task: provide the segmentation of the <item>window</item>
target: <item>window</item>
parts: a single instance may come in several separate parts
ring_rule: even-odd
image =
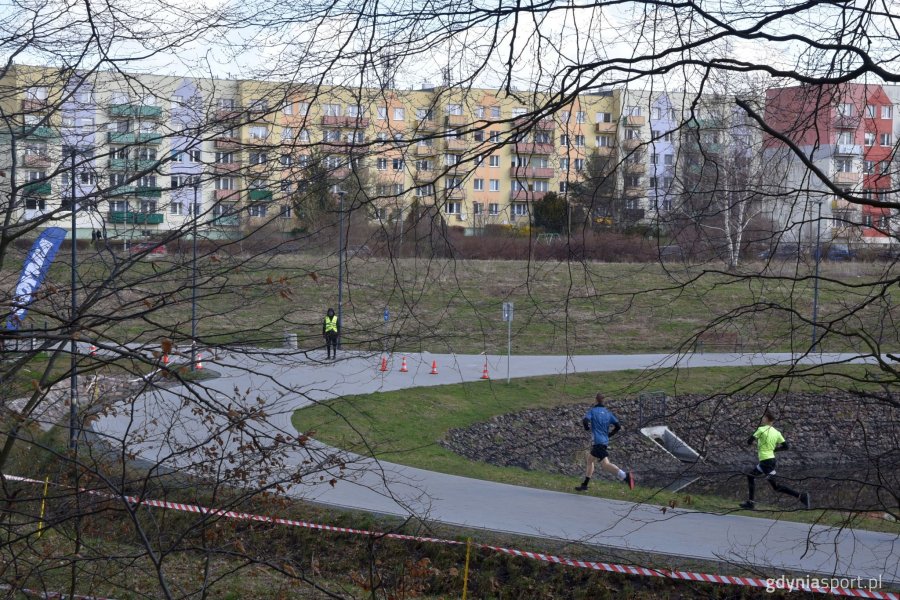
[[[521,107],[515,107],[511,110],[511,114],[513,118],[517,118],[522,116],[526,114],[527,110],[525,108]]]
[[[561,158],[560,161],[560,169],[564,171],[568,171],[570,166],[570,162],[569,158]]]
[[[561,111],[560,114],[560,122],[564,124],[568,124],[570,120],[571,115],[570,111]]]
[[[216,101],[216,105],[218,109],[224,109],[228,110],[236,108],[236,100],[233,98],[218,98]]]
[[[562,193],[567,193],[568,191],[568,182],[563,181],[559,183],[559,191]]]
[[[337,117],[341,116],[342,108],[340,104],[327,103],[322,105],[322,111],[324,116]]]
[[[291,141],[294,137],[294,129],[290,127],[283,127],[281,131],[281,137],[282,141]]]
[[[110,211],[115,212],[128,212],[129,208],[129,203],[125,200],[110,200],[109,203]]]
[[[893,109],[893,105],[881,106],[881,119],[892,119]]]
[[[664,189],[667,190],[671,189],[674,183],[674,177],[670,176],[668,176],[663,178],[663,181]],[[671,205],[668,206],[671,207]]]
[[[293,165],[293,157],[289,154],[284,154],[279,157],[279,161],[281,165],[287,167]]]
[[[667,166],[673,166],[674,164],[674,154],[665,154],[664,157],[664,164]]]
[[[279,218],[290,219],[292,216],[292,209],[290,205],[281,205],[279,212]]]
[[[74,122],[75,127],[79,129],[86,130],[93,130],[95,125],[95,121],[93,117],[77,117]]]
[[[511,214],[516,217],[522,216],[526,216],[528,214],[527,207],[527,203],[521,202],[515,202],[510,204]]]
[[[305,116],[308,114],[310,105],[308,102],[297,102],[297,114],[300,116]]]
[[[230,177],[217,177],[215,181],[215,190],[236,190],[236,178]]]
[[[892,133],[881,133],[879,136],[880,146],[892,146],[893,142],[892,141]]]
[[[147,188],[155,188],[157,185],[157,179],[155,175],[144,175],[138,179],[137,183],[138,187]]]
[[[250,217],[267,217],[267,203],[256,202],[251,204],[248,209],[248,213]]]
[[[500,181],[497,179],[490,179],[489,181],[490,191],[493,192],[499,192],[500,190]]]
[[[864,132],[864,142],[865,146],[874,146],[875,142],[875,137],[876,137],[874,132]]]
[[[627,106],[624,113],[628,116],[641,116],[642,112],[640,106]]]
[[[662,137],[662,141],[667,142],[672,142],[673,140],[673,132],[665,132]]]
[[[433,184],[426,184],[416,188],[416,196],[419,197],[430,196],[434,195],[434,188]]]
[[[640,176],[626,176],[624,179],[625,187],[630,188],[635,188],[640,187]]]
[[[126,133],[130,130],[128,121],[110,121],[107,126],[108,131],[118,133]]]
[[[479,202],[474,202],[472,205],[473,210],[473,214],[477,215],[481,215],[483,212],[483,204]]]
[[[489,132],[489,138],[491,143],[499,143],[500,139],[500,133],[501,132],[493,130]]]
[[[142,199],[140,202],[140,213],[157,213],[157,201],[153,199]]]
[[[490,114],[491,118],[498,119],[501,117],[501,107],[499,106],[492,106],[490,109]]]
[[[308,130],[304,129],[301,129],[298,136],[298,141],[302,143],[309,143],[311,138],[310,139],[310,134]]]
[[[569,145],[569,135],[563,133],[560,137],[560,146],[564,147],[568,147]]]
[[[614,146],[614,138],[609,135],[601,135],[596,138],[598,148],[599,147],[603,147],[606,148]]]
[[[405,109],[401,107],[398,108],[394,108],[393,113],[393,121],[405,121]]]
[[[651,107],[651,118],[654,120],[659,120],[664,118],[665,111],[660,107]]]
[[[269,108],[268,100],[264,99],[253,99],[250,103],[250,110],[254,112],[268,112]]]
[[[462,105],[458,104],[446,104],[445,110],[448,115],[462,115]]]
[[[499,204],[497,203],[489,203],[488,206],[488,214],[491,215],[495,215],[493,216],[499,215]]]
[[[574,166],[575,170],[581,172],[584,168],[585,160],[581,158],[576,158],[574,161]]]
[[[124,186],[127,179],[125,173],[113,173],[109,175],[110,179],[110,187],[115,188],[120,186]]]
[[[48,147],[46,143],[41,143],[27,142],[25,149],[25,154],[29,156],[37,156],[46,157],[48,153]],[[64,155],[66,154],[64,151]]]
[[[357,130],[355,131],[351,131],[346,133],[344,137],[345,141],[350,144],[357,143],[361,143],[365,142],[364,131]]]
[[[458,164],[460,160],[460,156],[455,154],[445,154],[444,157],[444,164],[447,166],[454,166]]]
[[[364,116],[364,112],[359,105],[348,105],[346,108],[346,116],[356,118]]]
[[[418,170],[430,171],[433,167],[432,161],[425,159],[415,161],[415,168]]]
[[[612,118],[612,113],[608,112],[597,112],[596,115],[596,123],[611,123],[613,119]]]
[[[376,169],[380,171],[384,171],[387,170],[387,159],[385,158],[377,158],[376,161]]]
[[[461,202],[446,202],[446,213],[449,215],[461,215]]]
[[[79,175],[79,180],[81,184],[92,185],[96,183],[96,179],[95,174],[91,171],[82,171]]]
[[[650,160],[650,164],[655,165],[659,164],[658,163],[658,154],[654,152],[651,155]]]
[[[479,142],[483,142],[485,138],[484,135],[484,131],[476,131],[474,132],[473,133],[473,137],[474,141]]]
[[[218,164],[225,164],[234,162],[234,154],[231,152],[216,152],[214,160]]]
[[[41,102],[45,102],[48,98],[49,94],[49,89],[46,87],[31,87],[26,89],[26,99],[33,101]]]
[[[484,156],[482,155],[476,155],[474,159],[474,166],[477,168],[482,166],[484,161]]]
[[[639,129],[633,128],[625,128],[625,140],[640,140],[640,133]]]
[[[584,147],[585,145],[585,136],[583,135],[576,135],[574,136],[575,146],[578,147]]]
[[[190,175],[182,174],[178,174],[170,176],[170,189],[177,189],[188,186],[192,185],[193,181],[192,177]]]
[[[267,163],[267,152],[249,152],[249,165],[262,165]]]
[[[835,160],[835,168],[837,172],[842,172],[849,173],[853,172],[853,160],[849,158],[839,158]]]
[[[891,171],[891,168],[890,161],[887,160],[880,162],[881,166],[881,174],[884,175],[889,175]]]
[[[183,203],[180,201],[172,201],[169,205],[169,215],[183,215]]]
[[[650,177],[649,180],[649,187],[652,189],[656,189],[658,185],[658,181],[657,177]]]
[[[838,135],[837,143],[843,145],[849,145],[853,143],[853,132],[846,130],[839,130]]]
[[[328,142],[339,143],[341,140],[341,133],[339,129],[323,129],[323,141]]]
[[[265,140],[268,136],[268,128],[264,126],[251,126],[249,129],[250,139]]]
[[[79,103],[85,105],[90,105],[93,101],[93,97],[92,90],[90,89],[81,88],[74,93],[75,101]]]
[[[431,109],[425,108],[416,108],[416,119],[420,121],[427,120],[433,120],[433,115]]]
[[[863,160],[863,174],[873,174],[875,169],[875,162],[870,160]]]
[[[872,105],[867,105],[866,108],[866,117],[869,118],[875,118],[876,116],[876,106]]]
[[[484,179],[480,178],[477,178],[473,180],[474,190],[477,191],[484,191]]]
[[[36,197],[30,196],[25,198],[25,206],[26,210],[39,210],[43,211],[46,207],[46,200],[42,197]]]
[[[576,123],[581,124],[585,123],[585,112],[581,111],[577,111],[576,114]]]
[[[850,117],[854,116],[855,111],[853,103],[840,103],[837,108],[838,114],[843,117]]]
[[[404,160],[401,158],[395,158],[393,159],[392,160],[392,167],[394,171],[399,171],[403,170],[404,166]]]

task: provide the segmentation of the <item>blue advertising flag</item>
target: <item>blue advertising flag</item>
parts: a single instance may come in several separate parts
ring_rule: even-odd
[[[43,231],[35,241],[24,262],[22,272],[15,290],[11,314],[7,320],[6,325],[7,330],[16,330],[23,321],[27,312],[28,307],[34,299],[34,294],[40,286],[45,278],[50,266],[67,234],[67,230],[57,227],[52,227]]]

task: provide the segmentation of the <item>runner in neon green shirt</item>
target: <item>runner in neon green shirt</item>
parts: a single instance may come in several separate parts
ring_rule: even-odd
[[[812,506],[809,492],[798,492],[778,482],[776,478],[776,463],[775,452],[790,449],[781,432],[773,426],[775,418],[772,412],[768,410],[763,415],[762,424],[747,441],[747,446],[752,445],[756,440],[759,461],[755,468],[747,474],[749,493],[749,500],[739,505],[743,508],[751,510],[755,508],[755,479],[763,475],[775,491],[795,497],[808,509]]]

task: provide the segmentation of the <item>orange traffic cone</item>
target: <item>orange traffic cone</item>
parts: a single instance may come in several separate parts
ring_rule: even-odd
[[[162,364],[164,365],[168,365],[169,363],[169,355],[167,354],[163,354],[162,360]]]
[[[97,348],[95,345],[91,344],[89,347],[89,356],[94,357],[97,355]]]
[[[488,369],[488,364],[486,359],[485,361],[481,378],[482,380],[486,380],[490,379]]]
[[[433,375],[437,375],[438,373],[437,367],[436,360],[433,360],[432,366],[430,374]]]
[[[196,363],[196,370],[201,370],[203,369],[202,360],[202,353],[197,352]]]
[[[402,361],[400,371],[401,372],[403,373],[408,372],[407,361],[405,355],[402,359]]]
[[[381,362],[380,372],[385,372],[388,370],[387,365],[387,358],[383,356]]]

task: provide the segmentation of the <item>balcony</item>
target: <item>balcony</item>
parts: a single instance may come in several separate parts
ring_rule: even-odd
[[[718,155],[724,153],[725,149],[724,144],[716,142],[701,142],[700,148],[704,153],[709,154],[713,154]]]
[[[335,127],[343,127],[364,128],[369,126],[369,119],[364,117],[344,116],[336,116],[324,115],[321,122],[322,126]]]
[[[273,192],[269,190],[265,189],[250,189],[249,192],[249,199],[252,201],[271,201],[273,197]]]
[[[164,215],[161,213],[149,213],[126,211],[110,211],[108,214],[108,222],[112,224],[157,225],[164,223]]]
[[[241,162],[229,162],[225,163],[213,163],[213,171],[217,174],[231,174],[236,173],[240,170],[241,166]]]
[[[23,158],[23,164],[25,167],[42,168],[50,167],[51,163],[49,157],[43,155],[27,154]]]
[[[437,129],[438,125],[436,121],[432,119],[424,119],[419,121],[417,127],[418,131],[433,131]]]
[[[133,193],[138,196],[142,197],[153,198],[160,198],[162,194],[162,187],[138,186],[134,188]]]
[[[153,132],[108,132],[108,142],[111,144],[130,144],[141,143],[153,145],[157,145],[161,143],[162,137],[160,134]]]
[[[240,118],[243,113],[241,109],[236,107],[230,108],[220,108],[216,109],[215,114],[215,118],[219,121],[225,121],[236,120]]]
[[[346,179],[351,176],[351,171],[349,167],[339,167],[332,170],[330,174],[332,179],[338,179],[342,180]]]
[[[644,196],[645,191],[643,187],[637,186],[635,187],[626,187],[624,190],[624,195],[628,198],[639,198]]]
[[[460,187],[455,187],[453,188],[446,188],[446,194],[447,198],[452,199],[465,199],[465,190]]]
[[[595,132],[598,134],[614,134],[617,130],[617,122],[600,122],[595,124]]]
[[[226,200],[228,199],[237,200],[238,196],[240,192],[238,190],[230,189],[218,189],[214,191],[214,199],[217,201]]]
[[[467,149],[468,145],[464,139],[454,138],[446,138],[446,148],[450,150],[463,150]]]
[[[849,172],[845,172],[839,171],[834,174],[833,179],[833,183],[838,184],[855,184],[859,183],[860,179],[860,173]]]
[[[548,118],[542,119],[535,123],[530,119],[526,117],[521,117],[514,120],[513,125],[516,128],[520,128],[525,127],[533,122],[533,128],[542,131],[550,131],[555,129],[556,125],[555,120]]]
[[[514,190],[510,192],[510,200],[515,201],[534,201],[541,200],[550,192],[540,191],[518,190]]]
[[[23,112],[33,112],[46,111],[48,107],[48,100],[32,99],[23,99],[21,105]]]
[[[862,146],[855,144],[836,144],[834,148],[834,154],[839,155],[858,156],[862,155]]]
[[[518,154],[526,155],[527,154],[550,155],[555,153],[555,147],[549,143],[516,143],[514,146],[514,151]]]
[[[159,118],[162,114],[162,107],[137,104],[115,104],[108,107],[109,116],[114,117],[143,118]]]
[[[155,159],[110,159],[109,164],[109,169],[115,171],[151,171],[158,167],[161,163]]]
[[[40,126],[42,127],[26,128],[22,131],[26,138],[33,139],[45,139],[58,137],[58,133],[53,128],[46,126]]]
[[[216,149],[233,150],[240,148],[240,141],[235,138],[221,137],[214,140],[214,146]]]
[[[552,168],[530,167],[511,167],[510,172],[510,177],[517,179],[535,178],[536,179],[548,179],[554,177],[554,171]]]
[[[642,115],[626,115],[623,120],[625,126],[630,127],[640,127],[646,125],[646,118]]]
[[[434,145],[416,145],[415,150],[415,154],[419,156],[432,156],[436,154],[436,150]]]
[[[436,174],[434,170],[427,170],[421,169],[414,172],[414,177],[415,181],[420,182],[430,182],[434,181]]]
[[[623,140],[622,145],[625,150],[634,150],[638,148],[643,142],[638,138],[627,139]]]
[[[377,171],[377,179],[379,183],[386,184],[401,183],[405,181],[405,171],[402,170],[398,171],[393,170],[389,171]]]
[[[24,195],[35,196],[46,196],[50,195],[52,191],[52,187],[50,181],[46,181],[42,182],[38,182],[26,183],[22,188],[22,192]]]
[[[842,129],[855,129],[859,126],[860,122],[860,116],[850,116],[836,115],[834,120],[834,124],[835,128]]]
[[[614,155],[616,151],[616,148],[612,146],[601,146],[594,149],[599,156],[604,157],[608,157]]]
[[[444,120],[446,125],[457,126],[464,125],[468,124],[468,118],[464,115],[446,115]]]
[[[240,218],[236,215],[225,215],[216,217],[210,220],[210,225],[214,226],[229,227],[238,227],[240,224]]]
[[[629,175],[642,175],[646,173],[647,169],[646,164],[639,162],[628,162],[627,160],[624,164],[625,173]]]
[[[700,130],[725,129],[727,124],[724,118],[707,118],[705,119],[695,119],[693,124]]]

